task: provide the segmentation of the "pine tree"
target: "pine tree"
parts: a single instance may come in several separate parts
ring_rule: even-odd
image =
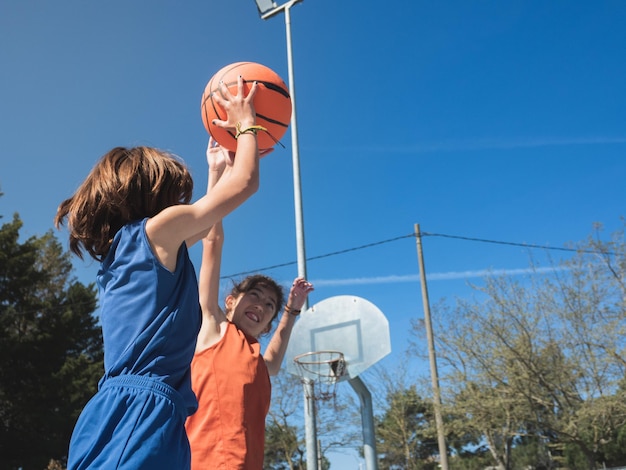
[[[94,284],[84,285],[71,277],[72,271],[69,253],[65,252],[51,231],[40,237],[32,237],[20,243],[19,236],[22,223],[17,213],[11,222],[0,226],[0,468],[43,469],[51,459],[65,459],[73,426],[84,405],[97,389],[97,383],[103,369],[102,335],[97,319],[93,314],[96,308],[96,290]]]

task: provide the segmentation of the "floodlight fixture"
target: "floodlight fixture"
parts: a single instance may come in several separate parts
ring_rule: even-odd
[[[271,0],[255,0],[260,17],[265,20],[283,11],[288,15],[288,11],[294,4],[303,1],[301,0],[290,0],[280,5],[278,5],[275,1]]]
[[[276,2],[272,0],[255,0],[259,13],[261,17],[265,14],[271,10],[275,9],[277,6]]]

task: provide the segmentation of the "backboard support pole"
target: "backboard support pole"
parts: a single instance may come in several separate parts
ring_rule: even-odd
[[[317,441],[316,416],[314,386],[314,381],[309,378],[303,378],[302,380],[304,395],[305,417],[306,453],[307,469],[312,470],[318,470],[319,462],[318,456]]]
[[[351,386],[360,399],[361,405],[361,412],[363,435],[363,449],[365,462],[367,470],[378,470],[376,450],[375,431],[373,409],[371,393],[359,376],[357,376],[349,380]]]
[[[304,392],[304,415],[306,440],[307,466],[308,470],[315,470],[323,457],[322,449],[317,449],[316,422],[317,401],[327,401],[335,398],[336,387],[339,382],[350,381],[352,387],[360,398],[364,445],[364,454],[367,464],[367,470],[377,470],[377,461],[375,445],[373,408],[371,394],[358,376],[392,351],[389,330],[389,323],[380,309],[366,299],[349,295],[341,295],[326,299],[302,312],[299,320],[294,326],[286,354],[292,360],[287,362],[285,369],[288,373],[299,376],[302,380]]]

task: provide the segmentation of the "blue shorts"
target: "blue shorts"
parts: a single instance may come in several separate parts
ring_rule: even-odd
[[[167,384],[146,377],[129,375],[106,379],[97,394],[90,400],[82,412],[74,429],[70,444],[68,460],[68,470],[89,469],[149,469],[153,470],[190,469],[190,448],[184,426],[187,415],[187,409],[183,399],[178,392]]]

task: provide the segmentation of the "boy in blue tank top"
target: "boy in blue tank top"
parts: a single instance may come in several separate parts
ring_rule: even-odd
[[[83,409],[72,434],[68,459],[68,470],[96,468],[115,469],[185,469],[190,467],[190,450],[184,426],[186,418],[197,410],[197,401],[191,387],[190,368],[201,320],[196,274],[186,249],[206,235],[211,227],[256,192],[259,184],[259,161],[253,100],[257,87],[256,82],[245,96],[242,77],[238,77],[238,95],[232,95],[224,84],[214,98],[227,111],[227,121],[214,121],[217,126],[237,132],[238,145],[227,184],[218,184],[202,198],[191,205],[193,183],[187,167],[174,155],[149,147],[115,148],[103,156],[74,194],[60,204],[55,219],[55,226],[68,225],[70,250],[82,258],[84,251],[101,263],[97,276],[104,346],[104,373],[96,394]]]

